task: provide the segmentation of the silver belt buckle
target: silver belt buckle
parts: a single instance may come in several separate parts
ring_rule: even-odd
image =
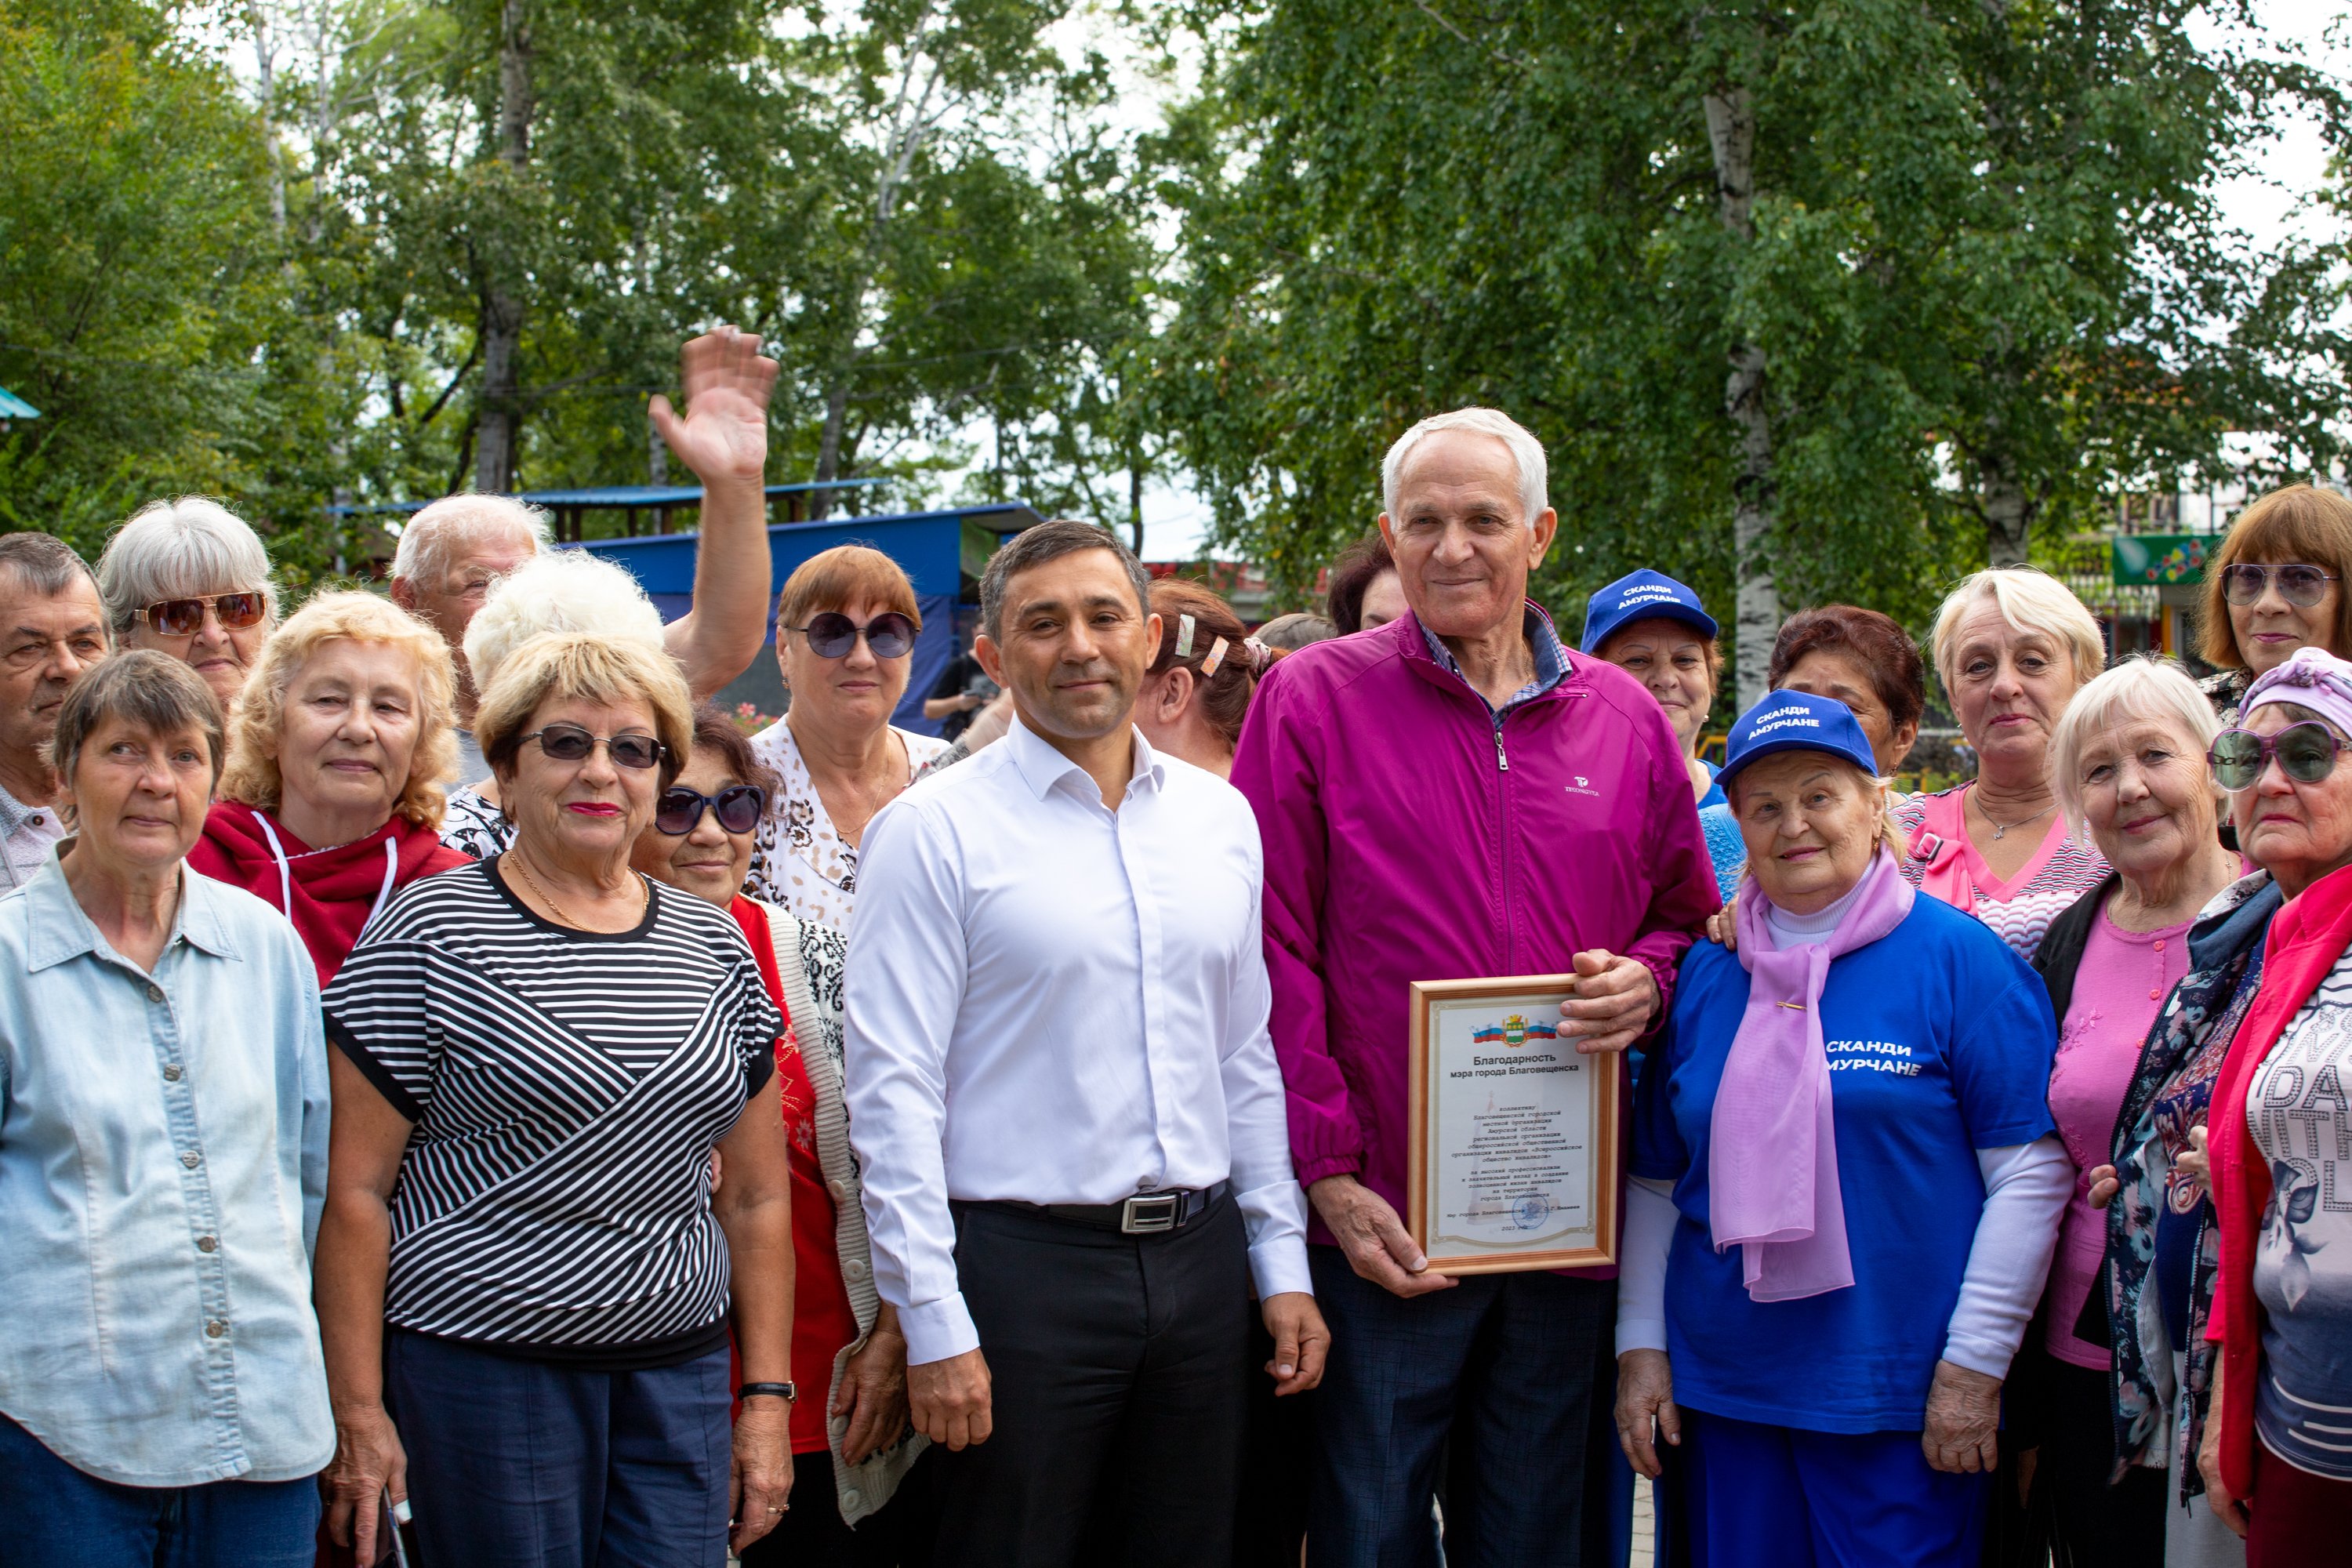
[[[1137,1195],[1124,1201],[1120,1229],[1124,1235],[1164,1234],[1177,1227],[1181,1210],[1183,1194]]]

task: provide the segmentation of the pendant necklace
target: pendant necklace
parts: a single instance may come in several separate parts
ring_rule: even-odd
[[[2028,817],[2005,825],[1993,818],[1979,796],[1976,802],[1978,811],[1994,829],[1993,837],[1996,841],[2002,839],[2010,827],[2021,827],[2037,821],[2055,808],[2055,802]]]

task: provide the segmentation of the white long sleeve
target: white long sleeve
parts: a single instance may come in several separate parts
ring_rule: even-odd
[[[2005,1379],[2042,1293],[2056,1246],[2061,1218],[2074,1180],[2074,1167],[2060,1139],[2053,1132],[2030,1144],[1977,1151],[1986,1194],[1957,1303],[1949,1321],[1943,1360],[1992,1377]]]
[[[1635,1349],[1667,1350],[1664,1300],[1667,1270],[1674,1234],[1680,1215],[1671,1195],[1673,1184],[1663,1179],[1631,1177],[1626,1191],[1623,1245],[1621,1250],[1615,1352],[1621,1356]]]

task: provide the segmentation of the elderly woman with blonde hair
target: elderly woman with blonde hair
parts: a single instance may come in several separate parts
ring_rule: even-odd
[[[524,1562],[578,1568],[598,1562],[719,1562],[780,1519],[789,1489],[793,1260],[786,1145],[774,1062],[783,1026],[742,931],[723,908],[633,869],[632,854],[693,749],[694,708],[674,659],[632,641],[567,633],[534,638],[500,663],[475,721],[516,836],[500,856],[419,882],[396,897],[323,994],[335,1108],[317,1295],[339,1446],[328,1479],[330,1530],[374,1563],[381,1499],[415,1499],[415,1524],[426,1562]],[[730,1322],[745,1382],[730,1377]]]
[[[1904,872],[1924,892],[1984,921],[2022,957],[2031,957],[2054,917],[2108,874],[2107,864],[2063,816],[2054,782],[2051,738],[2075,691],[2101,671],[2105,652],[2097,622],[2064,585],[2034,567],[2009,567],[1974,573],[1946,596],[1934,622],[1930,644],[1937,677],[1979,767],[1976,779],[1950,790],[1912,797],[1896,807],[1909,856]]]
[[[118,528],[97,564],[98,584],[112,631],[122,649],[152,648],[189,664],[203,678],[225,712],[232,711],[259,649],[276,624],[278,605],[267,551],[254,529],[215,500],[192,497],[152,503]]]
[[[404,887],[425,876],[467,863],[439,841],[444,780],[454,768],[453,674],[448,651],[436,633],[385,601],[362,591],[318,595],[265,642],[230,729],[227,767],[190,864],[201,872],[254,893],[291,920],[327,984],[366,927]]]

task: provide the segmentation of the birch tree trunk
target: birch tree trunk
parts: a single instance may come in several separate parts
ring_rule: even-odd
[[[477,454],[476,489],[500,494],[510,489],[514,480],[520,418],[520,348],[525,312],[520,279],[509,275],[509,263],[503,259],[494,265],[482,289],[480,317],[483,370]],[[518,182],[529,166],[533,105],[531,94],[531,47],[526,0],[505,0],[502,17],[499,156]]]
[[[1775,502],[1766,354],[1759,346],[1738,342],[1727,353],[1732,368],[1726,384],[1726,408],[1739,429],[1741,458],[1734,487],[1734,533],[1737,590],[1734,661],[1738,706],[1744,710],[1764,696],[1771,651],[1781,620],[1775,577],[1769,557]],[[1746,247],[1753,243],[1754,153],[1756,125],[1750,95],[1745,88],[1732,87],[1706,96],[1704,102],[1724,225]]]

